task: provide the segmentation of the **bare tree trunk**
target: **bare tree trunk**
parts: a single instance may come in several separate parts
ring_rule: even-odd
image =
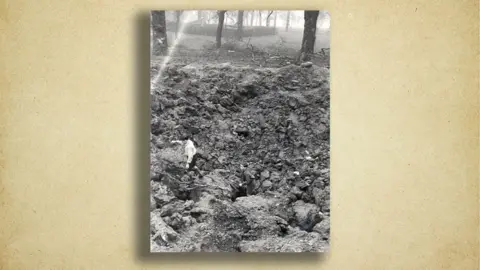
[[[184,11],[175,11],[176,19],[176,24],[175,35],[175,39],[179,38],[178,37],[178,32],[180,28],[181,20],[181,16],[183,12]]]
[[[198,10],[197,13],[197,19],[201,22],[199,23],[203,26],[205,23],[205,12],[201,11],[203,10]]]
[[[270,25],[270,17],[273,13],[275,11],[271,11],[267,14],[266,21],[266,26],[269,27]]]
[[[274,14],[274,27],[276,30],[277,24],[277,11],[275,11]]]
[[[314,48],[316,35],[316,23],[319,15],[319,11],[304,11],[304,20],[305,18],[303,37],[302,41],[301,54],[300,61],[309,61],[314,52]]]
[[[262,11],[258,11],[259,16],[258,19],[258,25],[261,26],[262,26]]]
[[[254,17],[255,11],[253,10],[251,11],[250,12],[250,26],[253,26],[254,22]]]
[[[286,26],[285,31],[288,32],[290,24],[290,11],[287,11]]]
[[[243,11],[238,11],[237,28],[237,33],[236,31],[237,36],[237,40],[242,40],[243,34],[243,27],[244,15],[244,11],[242,10]]]
[[[152,11],[151,15],[152,31],[152,38],[153,40],[152,45],[157,44],[159,45],[160,51],[163,54],[167,52],[168,46],[167,33],[166,24],[165,11]]]
[[[223,28],[225,16],[225,12],[227,11],[218,11],[218,21],[216,37],[216,47],[218,50],[221,46],[221,41]]]

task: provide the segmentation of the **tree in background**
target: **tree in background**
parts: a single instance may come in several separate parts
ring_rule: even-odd
[[[154,44],[158,43],[160,50],[161,53],[166,53],[168,48],[167,32],[166,25],[166,18],[165,11],[152,11],[151,14],[152,33],[153,43]]]
[[[266,26],[269,27],[270,25],[270,18],[274,11],[272,10],[273,11],[269,11],[266,18]]]
[[[210,23],[212,19],[211,11],[206,11],[206,17],[205,19],[207,24],[211,24]]]
[[[202,27],[205,23],[205,15],[203,11],[201,10],[197,10],[197,20],[201,23]]]
[[[285,31],[288,32],[290,24],[290,17],[291,17],[290,15],[290,11],[287,11],[286,20],[286,26]]]
[[[299,24],[300,23],[303,18],[304,20],[304,16],[299,16],[295,14],[291,14],[293,15],[292,17],[295,23],[295,24]]]
[[[237,40],[242,40],[243,34],[243,29],[244,15],[244,11],[238,11],[237,27],[236,36]]]
[[[208,12],[208,23],[214,23],[217,19],[218,21],[218,11],[213,10]]]
[[[302,41],[302,45],[298,61],[309,61],[314,52],[314,48],[316,35],[316,25],[319,14],[319,11],[304,11],[304,19],[305,21],[304,25],[304,29]]]
[[[253,26],[254,22],[254,19],[255,11],[253,10],[249,12],[250,14],[250,26]]]
[[[225,16],[226,11],[224,10],[220,11],[218,11],[218,22],[216,36],[216,47],[218,50],[221,46],[221,41],[223,28],[224,24]]]
[[[178,37],[178,32],[180,28],[181,20],[181,16],[183,12],[184,11],[175,11],[176,21],[175,38],[176,40]]]
[[[277,22],[277,11],[274,11],[274,27],[276,30]]]
[[[262,11],[259,10],[258,13],[258,26],[262,26]]]

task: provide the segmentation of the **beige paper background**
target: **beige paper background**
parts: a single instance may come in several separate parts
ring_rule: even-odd
[[[48,1],[2,0],[0,4],[0,253],[0,269],[444,269],[479,269],[479,245],[479,95],[479,8],[478,1],[326,1],[317,3],[309,1],[202,1],[164,1],[130,0]],[[148,233],[142,226],[148,226],[148,133],[141,131],[148,128],[148,11],[152,9],[177,9],[269,9],[328,9],[332,16],[331,176],[332,190],[331,252],[327,255],[194,254],[146,256]]]

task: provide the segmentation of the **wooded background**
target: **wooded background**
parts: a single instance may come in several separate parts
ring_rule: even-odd
[[[152,36],[154,44],[158,43],[163,53],[166,53],[169,43],[167,36],[167,31],[175,31],[175,40],[180,30],[184,33],[197,35],[216,36],[216,49],[222,48],[222,38],[233,37],[239,41],[247,37],[275,35],[280,28],[286,32],[303,28],[303,37],[299,44],[300,49],[299,56],[299,61],[309,61],[314,52],[315,40],[315,35],[317,28],[324,29],[329,29],[330,19],[328,12],[324,11],[287,11],[265,10],[242,10],[234,11],[220,10],[216,11],[206,10],[199,10],[195,11],[153,11],[151,14],[151,22]],[[187,13],[192,13],[196,14],[185,19]]]

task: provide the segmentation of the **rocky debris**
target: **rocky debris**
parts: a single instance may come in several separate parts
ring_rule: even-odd
[[[152,195],[150,195],[150,209],[151,211],[156,209],[157,207],[156,203]]]
[[[164,242],[168,243],[176,240],[178,235],[170,226],[166,224],[164,220],[163,220],[159,211],[154,210],[151,213],[150,219],[152,231],[154,235],[153,234],[152,239],[155,241],[159,236]]]
[[[294,232],[294,233],[287,235],[284,237],[273,237],[266,239],[257,240],[251,241],[244,241],[240,242],[239,246],[240,252],[324,252],[328,251],[329,247],[328,243],[321,238],[319,234],[315,233],[298,232]]]
[[[311,231],[315,224],[321,221],[320,208],[313,204],[306,203],[301,200],[297,200],[293,205],[293,207],[295,214],[296,221],[300,229],[307,231]]]
[[[318,223],[313,227],[313,231],[318,233],[323,239],[327,240],[329,239],[330,231],[330,219],[327,215],[322,221]]]
[[[305,67],[308,68],[313,66],[313,63],[311,62],[303,62],[301,65],[301,67]]]
[[[200,193],[200,196],[205,196],[203,195],[208,194],[218,199],[225,200],[231,200],[234,194],[240,185],[240,178],[234,176],[229,178],[230,171],[227,170],[215,169],[208,174],[202,177],[201,186],[198,187],[196,191]]]
[[[270,172],[268,170],[264,170],[261,174],[261,179],[262,181],[268,179],[270,176]]]
[[[158,252],[163,252],[168,250],[168,248],[159,246],[155,241],[152,240],[154,239],[150,239],[150,251],[155,253]]]
[[[163,76],[153,88],[151,99],[152,125],[150,145],[151,211],[152,235],[156,236],[151,243],[151,251],[187,252],[210,251],[253,252],[281,252],[322,251],[328,249],[330,212],[329,149],[330,117],[329,70],[307,63],[276,68],[239,67],[226,63],[221,65],[210,64],[206,65],[170,65],[165,68]],[[183,139],[193,136],[199,156],[195,163],[195,169],[187,170],[183,147],[169,142]]]
[[[175,200],[175,197],[170,195],[160,193],[156,193],[152,198],[156,206],[156,208],[161,208],[166,205]]]

